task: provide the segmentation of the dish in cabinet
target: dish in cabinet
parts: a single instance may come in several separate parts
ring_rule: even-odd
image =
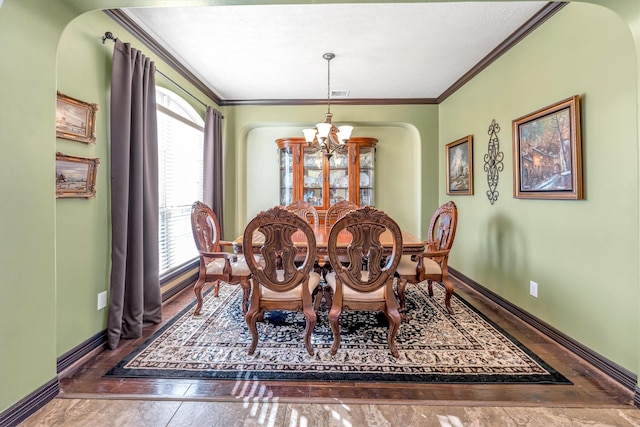
[[[361,187],[365,187],[369,185],[370,181],[368,174],[361,172],[360,175],[360,185]]]
[[[339,188],[347,188],[348,186],[348,178],[347,176],[343,176],[336,179],[335,186]]]

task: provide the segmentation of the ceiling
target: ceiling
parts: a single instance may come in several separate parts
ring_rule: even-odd
[[[328,85],[327,61],[322,57],[325,52],[335,53],[335,58],[330,63],[330,87],[332,91],[349,91],[347,96],[331,96],[332,100],[405,99],[435,101],[449,91],[501,45],[514,38],[525,23],[549,5],[545,1],[531,2],[364,3],[344,4],[243,5],[239,6],[130,8],[121,10],[144,33],[205,85],[223,103],[255,101],[300,100],[326,100]]]

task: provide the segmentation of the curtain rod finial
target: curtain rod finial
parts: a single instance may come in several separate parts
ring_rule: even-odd
[[[112,33],[108,31],[107,31],[102,38],[102,43],[104,44],[106,40],[113,40],[114,42],[118,39],[115,37],[114,37]]]

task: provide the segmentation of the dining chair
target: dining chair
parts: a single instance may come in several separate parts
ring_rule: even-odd
[[[285,207],[285,209],[296,214],[307,221],[307,222],[316,227],[319,225],[319,216],[317,211],[314,206],[310,203],[303,200],[296,200],[290,204]]]
[[[330,228],[337,220],[341,218],[347,213],[352,210],[358,209],[359,206],[352,202],[348,200],[343,200],[330,206],[325,213],[325,217],[324,221],[325,227]]]
[[[243,251],[251,274],[251,297],[249,309],[245,317],[252,339],[248,354],[252,356],[258,343],[257,319],[262,319],[265,311],[279,310],[302,311],[306,320],[304,343],[309,356],[315,353],[311,343],[311,335],[317,319],[313,306],[312,293],[320,283],[320,275],[312,271],[316,259],[317,251],[315,236],[313,230],[307,221],[296,214],[279,206],[259,213],[246,227],[243,236]],[[305,253],[303,262],[298,266],[295,262],[300,249]],[[259,263],[253,255],[257,250],[264,262]],[[291,239],[296,233],[296,241],[302,241],[297,248]]]
[[[222,240],[221,230],[217,216],[209,206],[197,200],[192,206],[191,213],[191,222],[194,241],[199,254],[200,261],[198,278],[193,288],[197,299],[197,304],[193,315],[199,315],[203,304],[202,289],[205,283],[214,282],[214,297],[218,297],[220,281],[232,284],[240,284],[243,292],[242,307],[243,313],[247,313],[247,306],[250,288],[249,279],[251,274],[243,256],[224,251],[223,248],[232,247],[232,242]]]
[[[325,213],[324,224],[325,229],[329,230],[337,220],[341,218],[349,212],[360,207],[356,204],[347,200],[343,200],[330,206]],[[324,277],[331,270],[331,266],[329,262],[328,256],[325,256],[322,265],[322,273]],[[342,263],[346,263],[349,261],[349,257],[344,254],[338,254],[339,259]],[[330,295],[326,293],[325,294],[327,302],[330,303]]]
[[[453,201],[449,201],[438,208],[432,217],[429,226],[427,240],[424,253],[420,256],[415,256],[406,255],[402,256],[396,272],[399,278],[397,289],[402,312],[406,314],[406,303],[405,290],[407,283],[417,284],[427,280],[429,296],[433,296],[432,281],[442,282],[446,289],[445,300],[445,305],[449,314],[454,314],[450,301],[454,291],[453,285],[449,278],[448,267],[448,257],[453,244],[457,226],[458,214],[457,207]]]
[[[394,272],[399,262],[402,249],[402,233],[396,222],[382,211],[368,206],[349,212],[335,223],[330,231],[327,243],[329,259],[334,271],[327,274],[326,281],[333,293],[333,299],[328,318],[335,338],[330,354],[335,355],[340,345],[340,334],[339,319],[342,311],[349,310],[382,311],[388,320],[388,345],[392,355],[397,358],[399,354],[395,342],[395,337],[401,322],[401,318],[393,288]],[[386,253],[380,241],[380,237],[387,229],[392,235],[391,254]],[[344,250],[344,239],[350,240],[346,247],[346,252],[349,258],[348,264],[344,266],[339,257],[339,247]],[[362,269],[365,264],[368,270]]]

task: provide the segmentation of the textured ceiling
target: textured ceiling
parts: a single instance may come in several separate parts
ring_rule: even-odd
[[[437,98],[541,9],[548,2],[450,2],[446,3],[407,3],[262,5],[199,7],[132,8],[123,10],[132,20],[180,62],[222,100],[264,100],[327,99],[327,61],[321,56],[327,51],[337,55],[331,62],[331,90],[346,90],[350,99],[367,99],[411,98],[416,99]]]

